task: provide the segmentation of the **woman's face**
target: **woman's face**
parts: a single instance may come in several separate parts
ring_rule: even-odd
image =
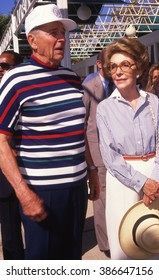
[[[159,93],[159,70],[157,69],[153,71],[152,78],[152,83],[155,93]]]
[[[109,70],[115,85],[118,89],[120,91],[130,88],[129,89],[136,87],[136,82],[139,77],[141,73],[140,72],[142,71],[137,70],[137,68],[134,60],[127,55],[123,53],[117,53],[113,55],[112,56],[110,60],[110,65]]]

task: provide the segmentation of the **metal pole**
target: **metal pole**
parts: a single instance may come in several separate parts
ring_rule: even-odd
[[[153,45],[154,51],[154,62],[157,63],[159,62],[159,44],[158,43],[154,43]]]
[[[19,45],[18,36],[19,35],[15,34],[16,28],[16,23],[15,25],[16,19],[14,14],[11,15],[12,22],[12,26],[13,40],[13,48],[15,52],[19,53]]]
[[[71,68],[71,64],[70,51],[69,33],[70,32],[66,32],[66,38],[65,53],[64,59],[62,61],[62,65],[66,67]],[[60,9],[63,16],[63,17],[68,18],[68,0],[55,0],[57,1],[57,5],[59,9]]]

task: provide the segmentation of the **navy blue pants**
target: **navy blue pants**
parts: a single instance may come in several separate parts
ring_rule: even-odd
[[[33,221],[22,213],[21,214],[22,221],[24,225],[26,247],[25,254],[25,259],[28,260],[80,260],[82,256],[82,236],[84,225],[86,213],[87,205],[87,187],[85,183],[83,186],[68,188],[52,190],[35,191],[44,200],[48,213],[48,217],[44,221],[40,222],[35,222]]]
[[[21,225],[21,220],[19,210],[19,203],[17,198],[16,197],[14,192],[12,192],[8,197],[4,198],[0,198],[0,214],[1,228],[2,240],[3,258],[6,260],[20,260],[24,259],[24,251],[22,238]]]

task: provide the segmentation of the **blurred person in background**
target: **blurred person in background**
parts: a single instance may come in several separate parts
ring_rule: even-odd
[[[6,260],[19,260],[24,258],[24,251],[22,237],[21,219],[20,217],[18,200],[13,189],[8,181],[0,170],[0,216],[1,228],[2,242],[3,258]],[[0,56],[0,80],[5,73],[15,66],[23,62],[23,59],[20,54],[15,52],[11,50],[5,50]],[[11,145],[14,149],[13,139],[12,138]]]
[[[98,200],[93,201],[94,217],[94,222],[96,237],[99,249],[105,253],[109,258],[110,256],[109,247],[107,235],[105,213],[105,207],[106,185],[105,179],[106,177],[106,169],[102,160],[101,154],[100,154],[98,137],[96,121],[96,112],[97,106],[99,102],[110,96],[114,88],[114,85],[111,79],[106,75],[105,68],[106,63],[105,58],[106,49],[104,49],[98,54],[96,63],[97,65],[98,71],[94,73],[90,73],[83,81],[84,93],[83,99],[86,109],[86,131],[89,147],[93,161],[93,165],[92,168],[97,169],[100,183],[100,195]]]
[[[20,54],[11,50],[7,50],[3,52],[2,53],[0,56],[0,80],[6,72],[7,71],[12,68],[12,67],[21,63],[22,61],[23,63],[23,59]]]
[[[148,80],[146,88],[146,91],[153,93],[157,96],[159,97],[159,63],[154,63],[156,64],[152,64],[149,70],[148,75]]]

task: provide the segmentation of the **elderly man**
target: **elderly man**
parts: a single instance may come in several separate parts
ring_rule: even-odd
[[[0,162],[2,170],[14,189],[21,205],[21,215],[24,227],[26,248],[25,253],[25,259],[81,259],[82,252],[82,235],[87,205],[87,165],[93,164],[88,150],[85,151],[85,134],[84,130],[85,110],[82,100],[82,89],[79,77],[72,70],[59,66],[64,56],[65,40],[65,32],[76,28],[76,23],[69,19],[63,18],[57,6],[53,4],[36,6],[26,18],[25,26],[27,38],[33,53],[29,60],[14,70],[10,70],[2,84],[1,90],[0,123]],[[97,199],[99,194],[99,183],[96,170],[91,170],[89,174],[90,178],[90,199]],[[14,136],[17,153],[16,160],[7,141],[12,136]],[[88,160],[86,165],[85,154]]]

